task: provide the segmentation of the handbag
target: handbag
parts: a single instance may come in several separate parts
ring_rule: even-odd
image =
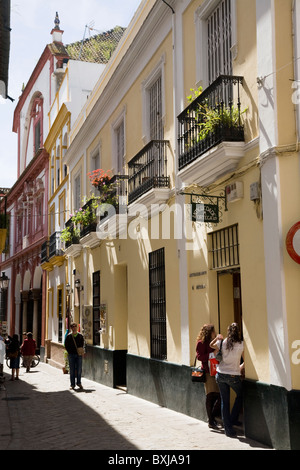
[[[85,351],[83,347],[77,347],[77,346],[74,336],[72,335],[73,340],[77,351],[78,356],[83,356],[85,353]]]
[[[222,346],[223,340],[221,340],[220,347],[220,348],[217,353],[215,357],[216,357],[216,358],[219,363],[221,362],[223,358],[222,353]]]
[[[205,382],[206,378],[206,374],[204,369],[202,369],[202,366],[200,366],[196,367],[196,363],[197,357],[196,355],[194,363],[194,367],[191,367],[191,378],[192,382]]]
[[[215,353],[210,353],[209,356],[209,361],[208,359],[210,375],[213,376],[215,376],[217,372],[216,368],[218,364],[218,362],[214,354]]]
[[[18,350],[14,352],[9,352],[8,355],[9,359],[17,358],[19,353]]]

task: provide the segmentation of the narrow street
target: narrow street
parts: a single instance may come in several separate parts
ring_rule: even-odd
[[[0,390],[0,413],[1,419],[0,450],[88,450],[129,451],[132,456],[135,451],[148,450],[180,451],[215,450],[252,450],[265,449],[262,445],[247,439],[241,435],[234,439],[227,438],[224,433],[208,430],[208,424],[135,397],[121,390],[110,388],[83,378],[83,391],[69,390],[69,376],[45,363],[41,363],[27,374],[24,368],[20,368],[20,380],[10,382],[10,370],[4,365],[5,381],[4,390]],[[116,453],[111,451],[111,458],[115,459]]]

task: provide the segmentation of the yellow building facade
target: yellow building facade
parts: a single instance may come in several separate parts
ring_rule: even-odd
[[[84,376],[113,387],[126,387],[128,392],[200,419],[206,419],[204,387],[190,381],[190,367],[194,361],[197,334],[204,323],[212,323],[224,336],[230,322],[238,322],[242,330],[245,347],[244,411],[243,415],[245,435],[277,448],[299,448],[299,406],[300,382],[298,352],[300,337],[300,325],[297,317],[299,264],[290,254],[289,235],[296,222],[300,187],[298,137],[293,88],[296,43],[293,39],[293,25],[298,24],[298,12],[290,0],[215,0],[171,2],[143,0],[85,105],[70,129],[67,149],[61,163],[68,168],[66,208],[72,214],[81,209],[94,216],[81,223],[78,236],[64,250],[68,304],[63,311],[63,321],[68,308],[73,319],[79,322],[86,341]],[[112,176],[106,196],[91,178],[98,168]],[[110,206],[103,207],[105,197]]]

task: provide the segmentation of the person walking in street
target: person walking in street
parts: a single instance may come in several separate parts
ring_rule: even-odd
[[[208,427],[214,429],[219,429],[219,426],[216,421],[216,416],[220,416],[221,412],[220,392],[216,382],[215,377],[210,375],[209,364],[209,357],[210,353],[214,352],[214,349],[210,347],[210,343],[216,336],[214,325],[210,324],[205,324],[201,329],[197,337],[196,350],[197,359],[202,362],[202,368],[206,371],[205,385],[204,383],[206,398],[206,409],[208,417]]]
[[[222,359],[217,366],[217,370],[216,381],[219,387],[221,396],[221,408],[224,427],[226,436],[231,437],[236,437],[236,433],[232,426],[238,424],[239,415],[242,405],[242,376],[244,368],[244,363],[241,364],[241,357],[243,358],[244,345],[240,337],[239,327],[237,323],[232,323],[228,328],[228,334],[224,341],[222,335],[217,335],[210,344],[211,347],[215,349],[220,350],[222,340]],[[230,413],[230,388],[232,388],[236,394],[235,402]]]
[[[70,326],[72,331],[66,336],[65,343],[65,349],[67,350],[68,356],[70,375],[70,389],[75,389],[75,378],[76,380],[76,385],[81,389],[83,388],[81,383],[82,367],[82,359],[84,352],[84,339],[82,334],[78,332],[77,327],[77,323],[73,322]]]
[[[17,333],[16,335],[15,333],[12,338],[7,347],[7,354],[10,360],[10,368],[12,372],[12,375],[10,380],[19,380],[20,358],[20,344]]]
[[[1,384],[1,379],[3,376],[3,367],[5,356],[6,349],[4,339],[0,334],[0,382]]]
[[[24,363],[25,369],[26,367],[26,372],[30,372],[30,368],[31,366],[32,360],[36,352],[36,342],[33,338],[33,336],[31,332],[27,332],[27,337],[23,342],[23,343],[21,347],[21,352],[23,356]]]

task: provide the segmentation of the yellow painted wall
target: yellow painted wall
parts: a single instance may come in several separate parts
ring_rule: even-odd
[[[259,150],[258,141],[246,149],[246,153],[231,181],[242,181],[244,185],[244,198],[237,202],[228,204],[228,212],[223,212],[223,219],[214,229],[196,224],[192,229],[195,238],[194,249],[187,253],[187,264],[190,340],[190,357],[194,357],[196,335],[204,323],[213,322],[218,330],[218,306],[217,273],[211,269],[207,249],[208,233],[238,223],[242,290],[243,326],[245,349],[246,378],[269,382],[269,354],[264,255],[263,222],[250,198],[250,184],[260,180],[260,171],[258,166]],[[168,361],[181,364],[181,313],[180,309],[178,252],[176,240],[161,240],[141,239],[141,230],[137,235],[137,240],[103,240],[99,248],[88,251],[88,279],[92,279],[92,273],[99,269],[101,273],[101,302],[107,303],[107,332],[101,336],[101,346],[113,349],[127,349],[129,353],[146,357],[150,356],[149,288],[148,253],[165,246],[167,313],[167,335]],[[172,39],[170,34],[161,45],[121,102],[108,118],[106,123],[88,147],[88,155],[100,142],[102,167],[105,171],[111,168],[111,125],[126,106],[126,162],[130,161],[144,145],[143,141],[141,84],[149,75],[164,54],[165,60],[165,105],[166,109],[165,132],[166,140],[173,134],[177,123],[173,123]],[[282,192],[280,198],[283,227],[282,241],[283,245],[284,280],[286,287],[286,306],[290,345],[296,340],[300,340],[300,334],[297,307],[299,303],[299,267],[289,257],[284,248],[284,242],[287,231],[298,219],[298,211],[300,191],[298,154],[281,156],[279,162]],[[245,135],[247,144],[258,136],[257,107],[256,26],[255,0],[237,1],[238,35],[238,53],[233,65],[234,74],[244,76],[244,82],[241,95],[242,109],[248,108],[245,117]],[[277,75],[277,86],[279,137],[280,145],[296,142],[293,108],[291,103],[288,79],[293,72],[290,66]],[[200,3],[194,0],[183,14],[183,28],[184,88],[186,96],[196,87],[194,14]],[[277,66],[281,67],[292,57],[291,50],[291,28],[285,0],[279,0],[276,4],[276,22],[287,27],[285,31],[279,28],[276,38]],[[220,276],[220,300],[222,307],[221,332],[226,335],[226,324],[232,321],[232,280],[230,275]],[[210,188],[210,194],[218,194],[225,189],[231,175],[227,175],[215,182]],[[300,389],[300,380],[297,365],[291,364],[293,387]],[[74,260],[74,267],[80,271],[84,269],[82,256]],[[90,282],[86,294],[87,303],[92,304],[92,291]],[[202,273],[196,276],[189,276],[194,273]],[[140,230],[144,224],[140,219]],[[113,334],[109,335],[111,325]]]

